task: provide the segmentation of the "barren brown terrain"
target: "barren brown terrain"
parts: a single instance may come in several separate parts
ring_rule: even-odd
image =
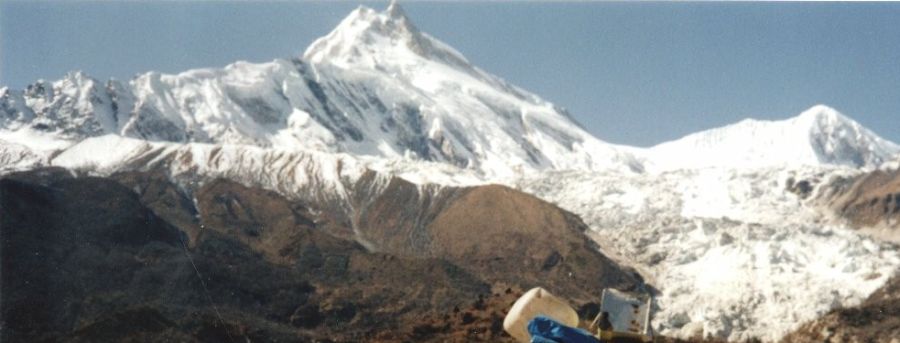
[[[620,267],[601,254],[582,232],[586,227],[576,216],[521,192],[498,186],[441,190],[441,194],[415,191],[415,186],[397,179],[374,201],[354,215],[355,228],[342,227],[345,215],[317,210],[314,205],[289,200],[276,193],[216,179],[190,189],[173,183],[160,174],[137,172],[115,174],[111,178],[75,177],[63,170],[48,169],[10,175],[0,182],[0,223],[3,253],[2,341],[132,341],[184,341],[209,342],[264,341],[398,342],[409,341],[509,341],[500,325],[507,309],[522,291],[540,284],[567,299],[589,317],[603,287],[632,289],[642,284],[634,272]]]

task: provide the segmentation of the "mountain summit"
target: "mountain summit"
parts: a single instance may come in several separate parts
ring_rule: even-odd
[[[314,42],[301,59],[283,60],[257,64],[240,62],[218,69],[196,69],[173,75],[151,72],[139,76],[127,84],[111,81],[104,84],[79,73],[77,79],[31,85],[27,92],[7,91],[0,102],[5,114],[0,129],[26,128],[74,141],[107,133],[153,141],[222,143],[311,150],[390,158],[401,157],[454,164],[488,175],[501,176],[547,169],[635,169],[637,164],[626,149],[601,142],[582,129],[562,109],[473,66],[461,54],[445,44],[419,31],[395,2],[383,13],[364,7],[357,8],[330,33]]]
[[[648,157],[658,168],[669,169],[692,168],[719,166],[737,168],[775,166],[780,165],[817,165],[824,164],[874,168],[900,154],[900,146],[886,140],[830,107],[823,105],[817,105],[792,118],[776,121],[746,119],[738,123],[693,134],[677,140],[661,144],[649,149]]]
[[[900,146],[884,139],[865,127],[834,109],[823,105],[818,105],[802,113],[796,120],[809,128],[810,146],[818,160],[825,163],[869,167],[875,167],[896,157],[900,152]]]
[[[349,15],[330,33],[311,44],[304,54],[304,59],[312,63],[327,63],[348,67],[364,67],[373,69],[387,65],[404,64],[414,64],[422,59],[441,62],[471,72],[473,68],[461,54],[452,48],[419,31],[399,4],[393,1],[383,13],[361,5]]]
[[[382,12],[361,6],[348,15],[333,31],[309,45],[302,58],[259,63],[238,62],[219,69],[195,69],[172,75],[149,71],[126,83],[112,80],[103,83],[77,71],[55,82],[38,81],[23,91],[0,88],[0,140],[39,150],[55,149],[87,138],[110,134],[152,141],[228,144],[337,153],[393,159],[400,158],[447,163],[493,178],[546,170],[625,170],[702,168],[708,166],[753,167],[786,164],[830,164],[873,167],[894,157],[900,148],[826,106],[816,106],[794,119],[775,122],[750,120],[692,135],[645,150],[605,143],[582,129],[564,110],[472,65],[460,52],[419,30],[396,1]],[[17,154],[16,160],[32,161],[34,156]]]

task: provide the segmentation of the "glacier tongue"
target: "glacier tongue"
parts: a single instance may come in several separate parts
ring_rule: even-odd
[[[670,171],[657,174],[627,175],[604,172],[555,172],[516,181],[517,187],[557,204],[581,216],[594,232],[593,236],[604,252],[613,255],[619,262],[636,267],[661,293],[656,300],[660,309],[653,319],[653,327],[663,334],[685,338],[700,336],[742,341],[756,338],[774,342],[804,322],[816,318],[833,308],[858,304],[900,270],[900,253],[897,246],[867,238],[841,225],[824,220],[823,215],[784,188],[787,179],[807,180],[857,173],[855,169],[836,167],[806,167],[793,170],[775,167],[751,169],[714,168]]]

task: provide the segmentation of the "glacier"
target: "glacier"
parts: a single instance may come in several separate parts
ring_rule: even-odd
[[[715,337],[737,342],[757,338],[774,342],[801,323],[818,317],[834,307],[858,304],[897,272],[900,262],[897,246],[861,235],[840,224],[828,221],[819,210],[795,194],[786,191],[785,181],[793,178],[803,180],[856,173],[854,169],[834,167],[792,169],[763,167],[751,169],[711,168],[673,170],[650,175],[631,175],[575,171],[552,172],[544,177],[524,178],[516,181],[519,188],[553,202],[580,215],[593,230],[593,236],[603,251],[625,265],[635,266],[661,293],[656,299],[659,309],[652,324],[658,332],[679,337]]]
[[[360,6],[330,33],[312,43],[302,56],[262,63],[237,62],[222,68],[195,69],[176,74],[144,73],[127,82],[95,80],[83,72],[73,72],[54,82],[39,81],[21,90],[0,88],[0,174],[52,165],[88,174],[107,175],[118,171],[161,169],[186,186],[221,177],[279,192],[291,198],[330,204],[336,207],[350,206],[354,186],[365,174],[375,172],[372,195],[393,175],[418,184],[424,193],[445,187],[500,183],[531,193],[583,217],[604,253],[637,270],[659,292],[653,324],[655,331],[679,337],[707,336],[735,341],[755,338],[773,342],[802,323],[837,307],[857,304],[900,270],[900,247],[865,236],[828,217],[813,201],[827,180],[880,168],[896,168],[900,148],[830,107],[819,104],[793,118],[775,121],[747,120],[644,149],[607,143],[589,134],[560,107],[473,66],[459,51],[418,30],[396,2],[381,12]],[[805,180],[813,187],[806,197],[789,191],[788,180]]]

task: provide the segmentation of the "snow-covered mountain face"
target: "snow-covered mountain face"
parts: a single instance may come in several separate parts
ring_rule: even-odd
[[[732,125],[689,135],[681,139],[661,144],[649,149],[646,156],[655,169],[667,170],[710,167],[747,168],[770,166],[796,167],[801,166],[836,165],[853,167],[876,168],[900,154],[900,146],[881,138],[871,131],[827,106],[817,105],[790,119],[778,121],[764,121],[748,119]]]
[[[26,127],[74,140],[110,133],[153,141],[223,143],[315,150],[392,158],[406,156],[424,160],[444,162],[481,171],[488,175],[511,175],[515,172],[551,169],[637,168],[638,164],[624,149],[599,141],[570,120],[564,110],[475,68],[459,53],[439,41],[418,31],[397,5],[380,14],[363,6],[351,13],[333,32],[313,43],[302,58],[257,64],[239,62],[220,69],[193,70],[175,75],[146,73],[126,85],[116,81],[103,83],[76,72],[55,83],[38,82],[23,92],[4,90],[0,104],[4,117],[0,119],[0,129],[15,130]]]
[[[149,72],[127,82],[100,82],[76,71],[55,82],[40,81],[22,90],[0,89],[0,173],[51,165],[103,175],[125,170],[162,170],[189,189],[192,183],[221,178],[276,191],[292,199],[342,208],[349,213],[361,179],[373,171],[377,174],[364,193],[378,194],[392,175],[419,184],[422,192],[438,192],[441,187],[499,183],[525,190],[582,216],[604,252],[637,269],[660,293],[654,327],[664,334],[685,337],[700,335],[742,340],[755,336],[774,341],[801,323],[836,307],[856,304],[898,271],[900,259],[897,246],[862,236],[841,224],[829,222],[812,201],[831,179],[859,174],[862,170],[897,165],[900,148],[827,106],[816,106],[796,117],[780,121],[747,120],[645,149],[611,145],[591,136],[558,107],[471,65],[458,51],[418,30],[397,4],[380,13],[362,6],[350,14],[334,31],[314,42],[302,57],[257,64],[239,62],[220,69],[199,69],[171,75]],[[809,188],[798,195],[795,188],[801,180]]]

